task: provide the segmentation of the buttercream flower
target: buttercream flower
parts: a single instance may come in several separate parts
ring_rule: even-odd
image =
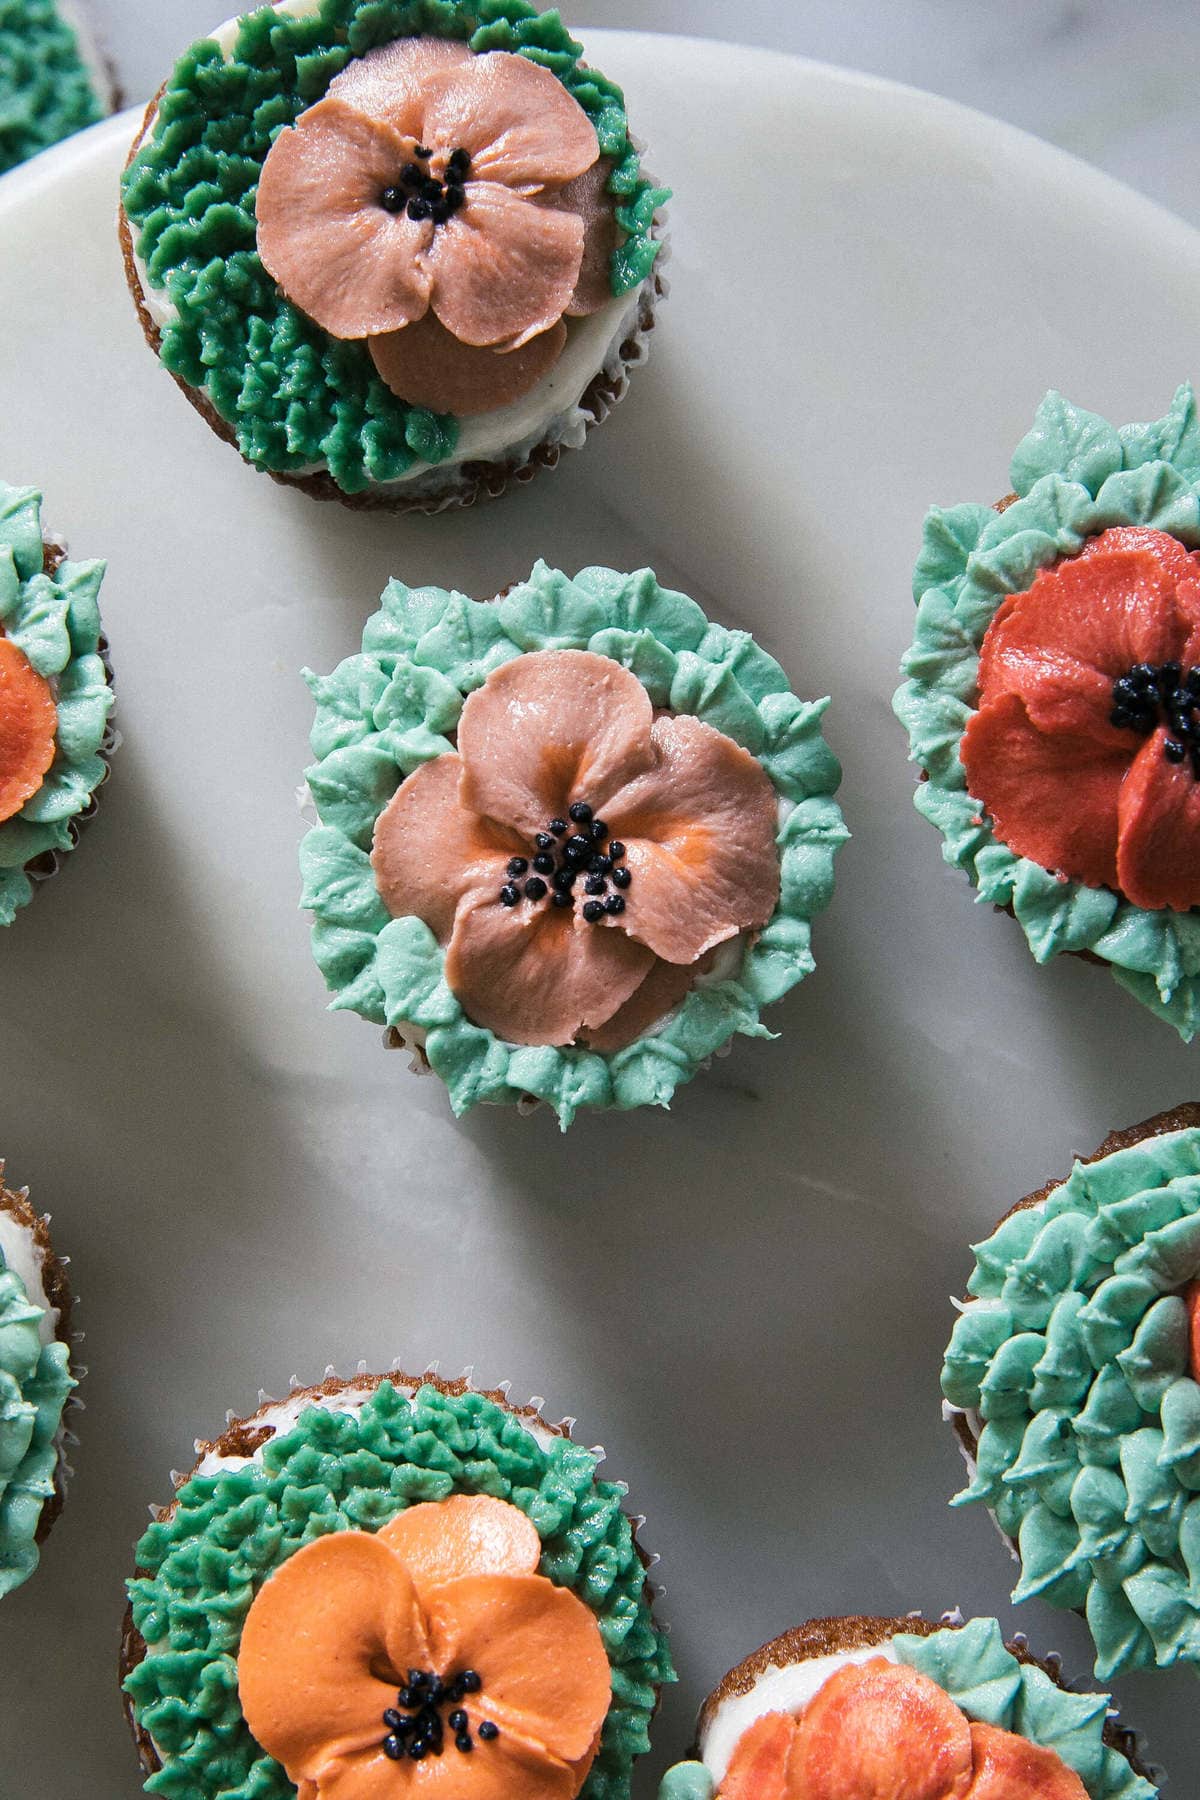
[[[380,894],[393,917],[419,916],[446,947],[445,979],[471,1019],[514,1044],[565,1045],[582,1038],[602,1052],[631,1042],[684,997],[706,957],[725,942],[767,924],[780,894],[775,789],[758,761],[726,735],[690,715],[657,714],[641,682],[619,663],[588,650],[527,653],[501,666],[467,699],[458,724],[457,750],[422,765],[404,781],[376,824],[372,861]]]
[[[1108,886],[1142,907],[1188,910],[1200,901],[1200,557],[1160,529],[1112,528],[1087,541],[1078,555],[1039,572],[1028,591],[1008,597],[989,626],[980,651],[978,708],[963,733],[961,753],[971,793],[985,806],[999,839],[1043,867],[1094,886]]]
[[[593,311],[611,296],[606,267],[615,227],[595,128],[582,108],[550,71],[522,56],[502,51],[474,54],[462,42],[422,37],[396,40],[353,62],[331,83],[325,97],[278,136],[265,161],[255,200],[260,260],[287,295],[324,329],[340,338],[366,339],[382,378],[403,399],[441,411],[479,412],[508,404],[535,384],[559,357],[566,339],[564,315]]]
[[[348,1530],[315,1540],[280,1565],[256,1595],[243,1628],[238,1667],[240,1702],[254,1738],[284,1766],[304,1800],[393,1800],[405,1793],[449,1800],[573,1800],[594,1757],[611,1696],[610,1668],[595,1616],[579,1598],[536,1572],[542,1546],[529,1517],[509,1503],[479,1495],[408,1507],[375,1534]]]
[[[843,1665],[823,1685],[799,1717],[779,1712],[763,1714],[740,1738],[718,1792],[718,1800],[947,1800],[1089,1800],[1081,1779],[1054,1751],[992,1725],[970,1721],[951,1698],[928,1675],[874,1656],[862,1663]]]

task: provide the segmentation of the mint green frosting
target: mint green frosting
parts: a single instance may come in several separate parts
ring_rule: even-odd
[[[51,0],[0,0],[0,173],[101,118],[104,110],[93,88],[91,74],[80,53],[75,32]]]
[[[1022,1662],[1005,1645],[997,1620],[978,1617],[957,1628],[947,1627],[928,1636],[901,1632],[890,1641],[898,1660],[935,1682],[971,1720],[1011,1732],[1054,1752],[1079,1776],[1091,1800],[1153,1800],[1159,1790],[1134,1771],[1127,1758],[1104,1742],[1103,1733],[1111,1705],[1107,1695],[1066,1692],[1040,1667]],[[688,1760],[669,1769],[660,1786],[658,1800],[714,1800],[716,1782],[705,1764]]]
[[[0,1597],[18,1587],[35,1571],[40,1557],[36,1536],[44,1504],[54,1494],[58,1455],[58,1440],[66,1399],[76,1384],[69,1372],[69,1346],[57,1340],[42,1346],[39,1328],[47,1310],[30,1298],[19,1275],[9,1267],[0,1248]]]
[[[942,832],[944,859],[969,874],[981,902],[1012,908],[1037,962],[1085,949],[1109,964],[1117,982],[1190,1041],[1200,1028],[1200,913],[1142,909],[1112,891],[1057,877],[1000,843],[967,786],[959,751],[963,731],[975,708],[980,647],[989,625],[1007,595],[1027,591],[1038,570],[1078,551],[1086,538],[1114,526],[1145,525],[1170,533],[1190,549],[1200,548],[1200,423],[1191,386],[1184,384],[1161,421],[1116,427],[1051,392],[1040,404],[1033,429],[1016,449],[1009,476],[1019,499],[1000,514],[988,505],[966,504],[930,510],[914,575],[918,620],[893,707],[909,733],[911,756],[929,776],[915,791],[916,808]]]
[[[525,0],[320,0],[311,14],[292,19],[264,5],[244,17],[228,61],[213,40],[199,40],[180,59],[158,102],[157,123],[123,177],[124,205],[149,282],[169,300],[177,315],[162,327],[161,359],[171,372],[206,395],[248,459],[261,469],[284,472],[323,466],[347,494],[400,478],[417,460],[435,464],[453,457],[458,436],[455,420],[403,403],[380,380],[364,343],[332,338],[285,298],[258,260],[254,206],[260,170],[274,138],[322,95],[351,58],[398,38],[425,34],[463,40],[477,53],[498,50],[519,54],[549,69],[587,113],[613,169],[608,184],[623,237],[610,266],[614,295],[633,290],[650,274],[657,254],[653,215],[668,196],[642,175],[619,88],[582,60],[583,51],[554,12],[540,14]]]
[[[410,1402],[386,1379],[358,1414],[308,1407],[292,1430],[265,1443],[259,1462],[211,1476],[194,1475],[178,1489],[171,1515],[151,1525],[136,1548],[140,1575],[128,1584],[135,1625],[153,1651],[125,1679],[137,1721],[152,1737],[164,1766],[146,1782],[146,1791],[180,1800],[283,1800],[297,1793],[281,1766],[263,1753],[245,1723],[238,1700],[237,1659],[242,1625],[255,1594],[272,1572],[306,1543],[340,1529],[377,1530],[410,1504],[478,1492],[509,1501],[528,1514],[542,1539],[541,1574],[576,1593],[594,1612],[612,1669],[613,1697],[594,1764],[581,1790],[582,1800],[627,1800],[632,1763],[649,1748],[648,1729],[660,1685],[675,1679],[666,1639],[654,1623],[631,1521],[622,1510],[625,1485],[597,1479],[595,1454],[565,1437],[540,1444],[512,1413],[480,1393],[448,1395],[424,1385]]]
[[[113,697],[100,651],[101,629],[97,598],[106,564],[99,561],[63,562],[54,578],[43,573],[43,543],[40,518],[41,494],[37,489],[10,487],[0,481],[0,630],[24,652],[35,671],[55,684],[58,721],[56,755],[41,787],[12,818],[0,823],[0,926],[11,924],[17,911],[32,897],[32,884],[24,866],[49,852],[62,855],[75,845],[79,815],[91,806],[94,793],[106,775],[104,749]]]
[[[529,1092],[551,1104],[565,1129],[579,1109],[668,1105],[677,1087],[737,1032],[767,1037],[758,1013],[812,970],[811,920],[832,897],[834,853],[848,835],[834,795],[842,772],[820,731],[828,701],[803,702],[790,692],[782,668],[746,634],[712,623],[690,597],[661,587],[649,569],[629,575],[596,566],[570,578],[539,561],[528,578],[497,602],[480,602],[437,588],[390,583],[364,631],[362,653],[343,661],[328,679],[304,674],[317,701],[308,783],[322,822],[301,843],[302,905],[314,911],[313,952],[339,1009],[351,1009],[378,1023],[414,1025],[426,1031],[425,1051],[459,1115],[482,1100],[512,1102]],[[369,860],[374,824],[406,773],[450,750],[464,696],[480,686],[492,670],[526,651],[582,648],[613,658],[635,673],[656,705],[696,715],[753,753],[790,809],[777,834],[782,887],[776,911],[732,978],[693,990],[662,1028],[613,1053],[506,1044],[468,1019],[444,979],[444,951],[419,917],[391,919],[378,893]]]
[[[942,1370],[942,1391],[951,1406],[977,1416],[979,1445],[975,1477],[953,1504],[983,1501],[1019,1548],[1023,1569],[1013,1599],[1035,1597],[1085,1613],[1096,1645],[1096,1674],[1104,1680],[1127,1668],[1185,1663],[1200,1671],[1200,1390],[1190,1373],[1187,1311],[1178,1291],[1200,1273],[1200,1129],[1153,1136],[1089,1164],[1079,1163],[1043,1206],[1014,1212],[975,1252],[972,1296],[954,1329]]]

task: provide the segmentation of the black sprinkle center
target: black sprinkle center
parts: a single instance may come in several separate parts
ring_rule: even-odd
[[[1147,737],[1164,724],[1169,734],[1164,743],[1164,757],[1175,765],[1189,760],[1193,777],[1200,781],[1200,666],[1193,665],[1185,670],[1179,662],[1169,661],[1160,664],[1138,663],[1113,683],[1111,721],[1116,728],[1130,730]]]
[[[405,1684],[398,1689],[396,1706],[387,1708],[381,1718],[388,1731],[381,1745],[388,1759],[421,1761],[430,1756],[439,1757],[444,1753],[447,1728],[457,1751],[466,1755],[474,1749],[470,1715],[462,1703],[466,1697],[482,1693],[483,1681],[477,1670],[467,1669],[443,1679],[430,1670],[409,1669]],[[497,1724],[482,1717],[475,1722],[475,1735],[483,1742],[492,1742],[501,1734]]]
[[[559,910],[575,907],[577,883],[587,897],[581,906],[582,917],[590,923],[623,913],[633,874],[625,864],[626,844],[609,835],[608,826],[585,800],[570,804],[567,818],[550,818],[544,830],[535,833],[529,856],[515,855],[507,862],[508,881],[499,889],[498,902],[508,908],[516,907],[522,896],[535,904],[545,900]],[[534,873],[519,886],[517,881],[531,866]]]
[[[417,145],[412,152],[413,160],[403,166],[396,182],[381,190],[378,201],[385,211],[397,215],[405,212],[414,221],[431,221],[435,226],[444,223],[466,203],[465,184],[470,165],[470,154],[460,147],[453,150],[447,159],[444,180],[432,175],[428,165],[433,152],[427,146]]]

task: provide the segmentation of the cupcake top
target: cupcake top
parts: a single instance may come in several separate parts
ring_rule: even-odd
[[[1200,1026],[1200,458],[1200,427],[1190,386],[1183,386],[1163,420],[1118,428],[1051,393],[1012,460],[1012,503],[932,509],[914,579],[918,623],[895,704],[923,773],[916,807],[943,832],[945,859],[967,871],[983,899],[1012,910],[1039,962],[1063,951],[1087,952],[1110,965],[1117,981],[1190,1040]]]
[[[62,16],[54,0],[0,0],[0,173],[101,118],[106,109],[100,100],[102,90],[74,27]]]
[[[10,487],[0,481],[0,925],[8,925],[32,894],[31,873],[48,873],[57,855],[73,847],[78,817],[91,809],[94,794],[108,771],[100,751],[107,746],[112,695],[103,658],[98,596],[105,563],[67,561],[61,547],[43,538],[40,516],[41,495],[36,489]]]
[[[659,1800],[833,1800],[848,1794],[919,1794],[922,1800],[1152,1800],[1157,1790],[1131,1762],[1129,1737],[1110,1720],[1108,1696],[1068,1691],[1053,1667],[1005,1645],[997,1621],[983,1618],[937,1627],[916,1619],[817,1619],[769,1644],[728,1675],[701,1711],[697,1760],[676,1765],[663,1779]]]
[[[68,1333],[70,1302],[63,1269],[51,1249],[45,1221],[35,1216],[26,1196],[5,1189],[0,1162],[0,1597],[21,1585],[37,1568],[40,1544],[56,1506],[60,1472],[63,1411],[76,1383],[70,1372]]]
[[[1200,1232],[1200,1107],[1189,1106],[1111,1139],[1064,1180],[1019,1205],[974,1252],[969,1295],[947,1349],[941,1384],[952,1416],[962,1427],[973,1479],[954,1504],[984,1501],[1019,1551],[1023,1569],[1013,1599],[1036,1597],[1085,1613],[1096,1645],[1096,1674],[1104,1679],[1129,1668],[1200,1662]]]
[[[458,421],[511,407],[578,351],[594,373],[656,258],[653,215],[666,196],[641,173],[619,89],[588,65],[556,14],[539,15],[523,0],[421,7],[408,0],[287,0],[251,13],[190,49],[156,99],[124,179],[124,211],[134,234],[135,272],[168,369],[205,397],[246,458],[264,470],[307,475],[324,470],[345,495],[399,480],[418,466],[489,454],[487,432],[461,433]]]
[[[534,1800],[616,1800],[627,1793],[631,1762],[644,1751],[659,1685],[674,1678],[664,1637],[655,1625],[633,1525],[621,1509],[624,1486],[596,1479],[597,1457],[531,1411],[458,1383],[392,1376],[326,1383],[238,1423],[212,1445],[138,1545],[139,1575],[129,1584],[135,1644],[125,1684],[154,1792],[306,1800],[372,1800],[379,1792],[416,1793],[434,1784],[454,1799],[519,1791]]]
[[[459,1113],[478,1101],[544,1097],[568,1125],[577,1108],[660,1104],[736,1031],[764,1036],[758,1012],[811,970],[810,920],[830,899],[833,855],[846,833],[833,794],[841,772],[820,734],[826,702],[804,703],[789,691],[782,669],[745,634],[711,624],[690,598],[661,588],[652,574],[586,569],[572,580],[542,564],[496,603],[392,582],[364,632],[363,649],[326,679],[307,676],[318,702],[309,785],[322,822],[303,842],[304,904],[315,911],[313,950],[339,1006],[417,1034]]]

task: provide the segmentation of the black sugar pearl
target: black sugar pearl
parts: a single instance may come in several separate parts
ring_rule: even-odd
[[[606,875],[610,870],[612,865],[610,857],[603,855],[594,855],[589,860],[587,867],[589,872],[594,875]]]
[[[507,873],[511,876],[516,877],[525,873],[528,866],[527,858],[517,856],[510,859],[507,865]]]
[[[465,1732],[460,1732],[455,1739],[455,1745],[458,1750],[463,1753],[469,1753],[473,1748],[472,1738]]]
[[[524,891],[527,898],[531,901],[540,901],[547,892],[547,885],[540,877],[534,876],[525,882]]]
[[[434,1674],[427,1681],[429,1703],[436,1705],[443,1697],[445,1691],[444,1684],[440,1677]]]
[[[432,209],[429,202],[421,198],[414,198],[409,201],[407,209],[407,216],[416,223],[431,219]]]
[[[606,824],[603,820],[593,819],[590,826],[590,831],[592,839],[596,841],[603,840],[608,834],[608,829]]]
[[[622,866],[612,870],[611,879],[615,887],[626,888],[631,884],[631,871],[626,867]]]
[[[618,861],[626,855],[626,846],[621,840],[613,839],[608,844],[606,853],[612,861]]]
[[[502,904],[508,907],[516,906],[520,897],[518,888],[511,884],[505,884],[500,891],[499,898]],[[407,1699],[403,1693],[401,1694],[402,1704],[409,1705],[416,1705],[421,1703],[420,1698]]]
[[[419,1740],[411,1743],[408,1748],[408,1755],[411,1760],[420,1761],[424,1759],[428,1752],[427,1746],[424,1740]]]
[[[535,841],[536,846],[539,851],[553,850],[555,843],[555,839],[549,832],[541,832],[536,834]]]
[[[447,1723],[451,1729],[460,1732],[466,1729],[468,1722],[468,1715],[464,1710],[458,1709],[448,1713]]]
[[[604,904],[598,900],[587,900],[582,907],[583,918],[591,924],[602,918],[604,914]]]
[[[404,167],[401,173],[401,181],[405,184],[416,188],[426,180],[426,173],[414,162],[409,162]]]
[[[1164,755],[1171,763],[1182,763],[1186,754],[1185,744],[1174,738],[1168,738],[1164,745]]]
[[[449,214],[459,210],[465,203],[466,198],[464,190],[459,186],[449,185],[446,189],[443,203]]]
[[[382,1716],[383,1722],[393,1730],[400,1732],[405,1732],[410,1729],[412,1722],[410,1718],[393,1708],[385,1709]]]
[[[590,822],[593,816],[591,806],[585,802],[580,801],[569,806],[568,811],[570,819],[579,824],[585,824]]]
[[[459,1678],[464,1693],[472,1693],[479,1692],[482,1687],[482,1679],[478,1672],[473,1669],[467,1669],[461,1673]]]
[[[450,210],[444,198],[440,197],[430,202],[432,222],[436,225],[445,223],[450,216]]]
[[[1170,686],[1177,686],[1182,674],[1182,665],[1176,661],[1163,662],[1159,669],[1160,685],[1165,683]]]
[[[459,173],[464,172],[470,165],[470,154],[461,146],[455,148],[448,159],[448,168]]]
[[[421,159],[426,160],[432,155],[432,150],[428,147],[418,145],[414,147],[414,156]]]
[[[561,837],[568,831],[568,824],[567,820],[560,818],[554,818],[549,823],[548,830],[556,837]]]
[[[569,907],[573,905],[573,897],[570,891],[564,890],[554,891],[551,897],[553,905],[560,908]]]
[[[405,1754],[405,1746],[398,1737],[390,1735],[383,1740],[383,1749],[386,1756],[392,1760],[401,1760]]]
[[[556,870],[551,879],[551,885],[560,892],[569,892],[573,886],[576,879],[576,871],[568,868]]]
[[[1193,665],[1188,671],[1185,681],[1185,685],[1189,695],[1200,696],[1200,666]]]
[[[565,847],[566,853],[590,857],[593,852],[593,845],[590,838],[576,833],[568,839]]]
[[[489,1720],[482,1720],[477,1727],[477,1734],[482,1740],[489,1741],[496,1739],[499,1735],[499,1727],[493,1722]]]
[[[533,858],[533,867],[539,874],[546,875],[553,872],[555,865],[553,856],[545,852],[541,852]]]
[[[388,213],[397,214],[403,211],[408,201],[408,195],[401,186],[389,186],[383,190],[380,196],[380,204]]]
[[[585,892],[590,895],[602,895],[606,890],[606,883],[603,877],[599,875],[590,875],[584,883]]]
[[[617,893],[608,896],[604,903],[606,912],[613,916],[622,913],[625,908],[625,900],[621,894]]]

